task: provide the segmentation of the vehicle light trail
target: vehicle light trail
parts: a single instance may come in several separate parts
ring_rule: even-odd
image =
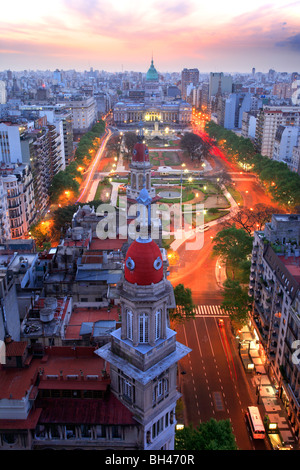
[[[101,145],[97,152],[96,156],[90,169],[90,172],[88,177],[84,184],[84,187],[81,193],[76,202],[76,203],[80,202],[86,191],[90,182],[95,174],[95,170],[103,154],[106,144],[110,137],[112,133],[110,129],[107,129],[106,132],[106,136],[105,136]]]

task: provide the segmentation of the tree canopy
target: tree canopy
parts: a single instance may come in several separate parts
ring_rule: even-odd
[[[190,426],[176,431],[175,438],[175,450],[181,450],[237,450],[235,439],[229,419],[218,421],[212,418],[207,422],[201,423],[195,428]]]
[[[229,261],[233,266],[237,267],[241,261],[246,260],[252,251],[253,239],[245,230],[236,228],[234,224],[232,227],[223,229],[224,230],[219,231],[213,240],[214,245],[213,248],[213,252],[218,255],[222,257],[225,261]]]
[[[192,318],[195,316],[194,309],[195,306],[192,299],[192,292],[190,288],[185,288],[183,284],[178,284],[174,289],[175,300],[176,302],[177,308],[170,312],[170,316],[172,320],[183,321],[181,320]]]
[[[273,160],[258,153],[250,139],[245,139],[244,137],[236,135],[233,131],[224,128],[211,121],[206,124],[205,129],[211,137],[215,138],[224,148],[229,159],[242,166],[245,166],[258,176],[260,181],[264,186],[274,200],[286,208],[291,211],[300,204],[300,175],[290,170],[286,163]]]
[[[221,306],[229,315],[232,324],[235,329],[239,329],[247,323],[249,310],[250,299],[248,295],[248,287],[242,286],[237,280],[227,279],[224,283],[223,300]]]
[[[181,139],[181,148],[187,152],[191,159],[196,159],[201,160],[206,157],[210,149],[210,145],[202,139],[199,135],[193,133],[185,133]]]

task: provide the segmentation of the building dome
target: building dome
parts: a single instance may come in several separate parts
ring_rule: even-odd
[[[159,80],[159,76],[157,71],[154,66],[153,61],[153,59],[152,59],[150,68],[149,69],[146,75],[146,80],[149,81],[155,81]]]
[[[139,142],[137,143],[136,143],[133,149],[132,156],[132,161],[135,162],[149,162],[149,153],[148,149],[146,145],[140,142]]]
[[[146,240],[135,240],[130,246],[127,252],[125,260],[125,279],[130,283],[144,286],[159,283],[163,278],[163,262],[160,250],[157,244],[153,240],[150,239]]]

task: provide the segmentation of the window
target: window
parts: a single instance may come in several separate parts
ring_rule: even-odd
[[[157,310],[155,314],[155,340],[159,339],[161,335],[161,310]]]
[[[124,379],[123,380],[122,386],[123,390],[123,395],[127,398],[131,400],[132,400],[132,385],[128,380]]]
[[[133,326],[133,316],[132,311],[128,310],[127,310],[127,338],[130,340],[132,340]]]
[[[113,439],[121,439],[122,435],[121,437],[121,431],[119,426],[115,425],[113,425],[111,429],[111,434]]]
[[[139,315],[139,342],[142,343],[147,343],[148,341],[148,314],[144,313]]]
[[[153,393],[153,406],[154,406],[160,402],[165,398],[168,396],[169,390],[169,382],[167,377],[163,377],[165,378],[161,378],[154,382]]]
[[[96,434],[97,438],[106,438],[106,426],[101,425],[97,425],[96,428]]]

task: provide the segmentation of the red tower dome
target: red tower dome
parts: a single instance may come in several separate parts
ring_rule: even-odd
[[[149,153],[148,149],[146,145],[140,142],[137,142],[134,147],[133,149],[132,156],[132,162],[149,162]]]
[[[125,279],[132,284],[144,285],[142,286],[159,283],[163,278],[163,262],[161,253],[159,247],[153,240],[149,239],[150,240],[135,240],[130,246],[127,252],[125,260]]]

